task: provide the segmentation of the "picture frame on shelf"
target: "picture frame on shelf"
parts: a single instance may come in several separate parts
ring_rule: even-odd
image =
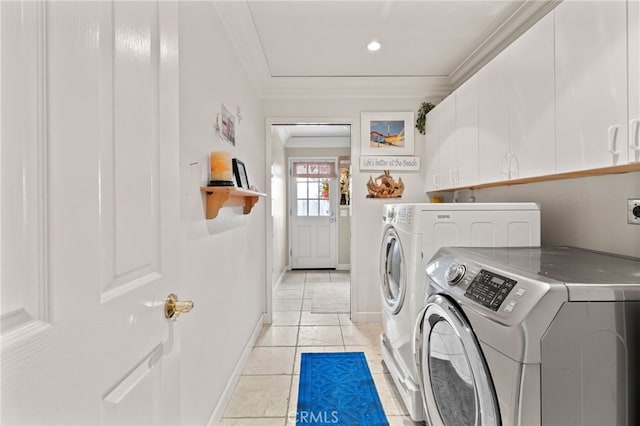
[[[361,155],[414,155],[414,113],[412,112],[361,112]]]
[[[250,188],[246,172],[245,164],[241,161],[234,157],[232,161],[233,165],[233,172],[235,181],[237,187],[245,189],[250,189]]]

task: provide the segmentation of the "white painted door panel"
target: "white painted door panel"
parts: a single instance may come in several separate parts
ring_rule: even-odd
[[[456,171],[456,108],[456,100],[454,95],[450,95],[443,100],[437,107],[440,111],[438,116],[440,121],[439,132],[439,149],[438,153],[439,159],[439,173],[441,181],[441,185],[446,188],[452,188],[457,186]]]
[[[553,13],[544,17],[508,47],[509,64],[510,102],[509,115],[510,151],[512,155],[508,164],[511,179],[546,175],[555,173],[554,74],[554,40]]]
[[[495,182],[508,179],[507,155],[509,150],[509,98],[508,51],[503,51],[493,59],[478,72],[479,116],[479,183]]]
[[[163,317],[163,300],[169,292],[178,291],[179,195],[177,120],[177,14],[174,2],[2,2],[2,314],[2,424],[174,424],[179,422],[179,367],[174,326]],[[4,48],[16,42],[29,46],[35,60],[22,60],[21,50]],[[35,91],[27,104],[22,93],[6,89],[15,85]],[[26,235],[27,243],[19,252],[12,248]],[[22,232],[13,229],[18,219]],[[29,177],[23,182],[14,178]]]
[[[590,169],[624,164],[628,161],[627,132],[627,58],[626,3],[619,1],[597,2],[565,1],[554,10],[555,20],[556,137],[557,172],[563,172]]]
[[[291,196],[290,247],[291,245],[290,262],[292,268],[308,269],[317,268],[337,268],[337,242],[336,233],[337,221],[336,214],[338,202],[337,178],[323,179],[302,179],[290,176]],[[328,186],[326,195],[321,194],[324,181]],[[322,162],[327,161],[335,163],[335,160],[305,159],[306,160]],[[293,158],[290,162],[290,171],[293,166]]]
[[[473,76],[462,85],[455,91],[456,105],[456,135],[455,139],[456,149],[456,186],[461,187],[477,184],[478,176],[478,83],[477,76]]]
[[[425,136],[424,140],[426,145],[425,148],[425,192],[434,191],[442,188],[440,180],[440,165],[439,150],[440,140],[439,136],[441,124],[439,117],[439,113],[440,109],[434,108],[426,116]]]

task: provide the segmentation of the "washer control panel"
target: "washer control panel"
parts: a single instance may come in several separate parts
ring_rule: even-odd
[[[498,310],[506,298],[517,283],[515,280],[502,276],[484,269],[481,269],[470,284],[465,293],[466,297],[494,311]]]

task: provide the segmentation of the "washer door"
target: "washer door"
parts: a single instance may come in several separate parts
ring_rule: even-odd
[[[455,302],[443,295],[435,294],[430,296],[418,320],[416,331],[416,360],[419,372],[424,405],[430,425],[463,426],[487,426],[502,425],[494,386],[483,355],[475,335],[466,317]]]
[[[391,313],[396,314],[399,312],[402,306],[406,289],[405,266],[404,255],[399,237],[394,228],[387,228],[384,234],[382,241],[380,260],[381,270],[381,286],[383,302],[385,306]]]

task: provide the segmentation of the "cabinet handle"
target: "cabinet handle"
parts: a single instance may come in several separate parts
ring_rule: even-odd
[[[434,173],[432,178],[434,187],[437,188],[439,188],[439,175],[438,173]]]
[[[632,119],[629,123],[629,133],[630,147],[636,151],[640,151],[640,119]]]
[[[617,135],[619,128],[617,125],[613,125],[608,128],[608,150],[612,155],[616,155],[619,154],[615,151],[614,147],[617,137]]]

